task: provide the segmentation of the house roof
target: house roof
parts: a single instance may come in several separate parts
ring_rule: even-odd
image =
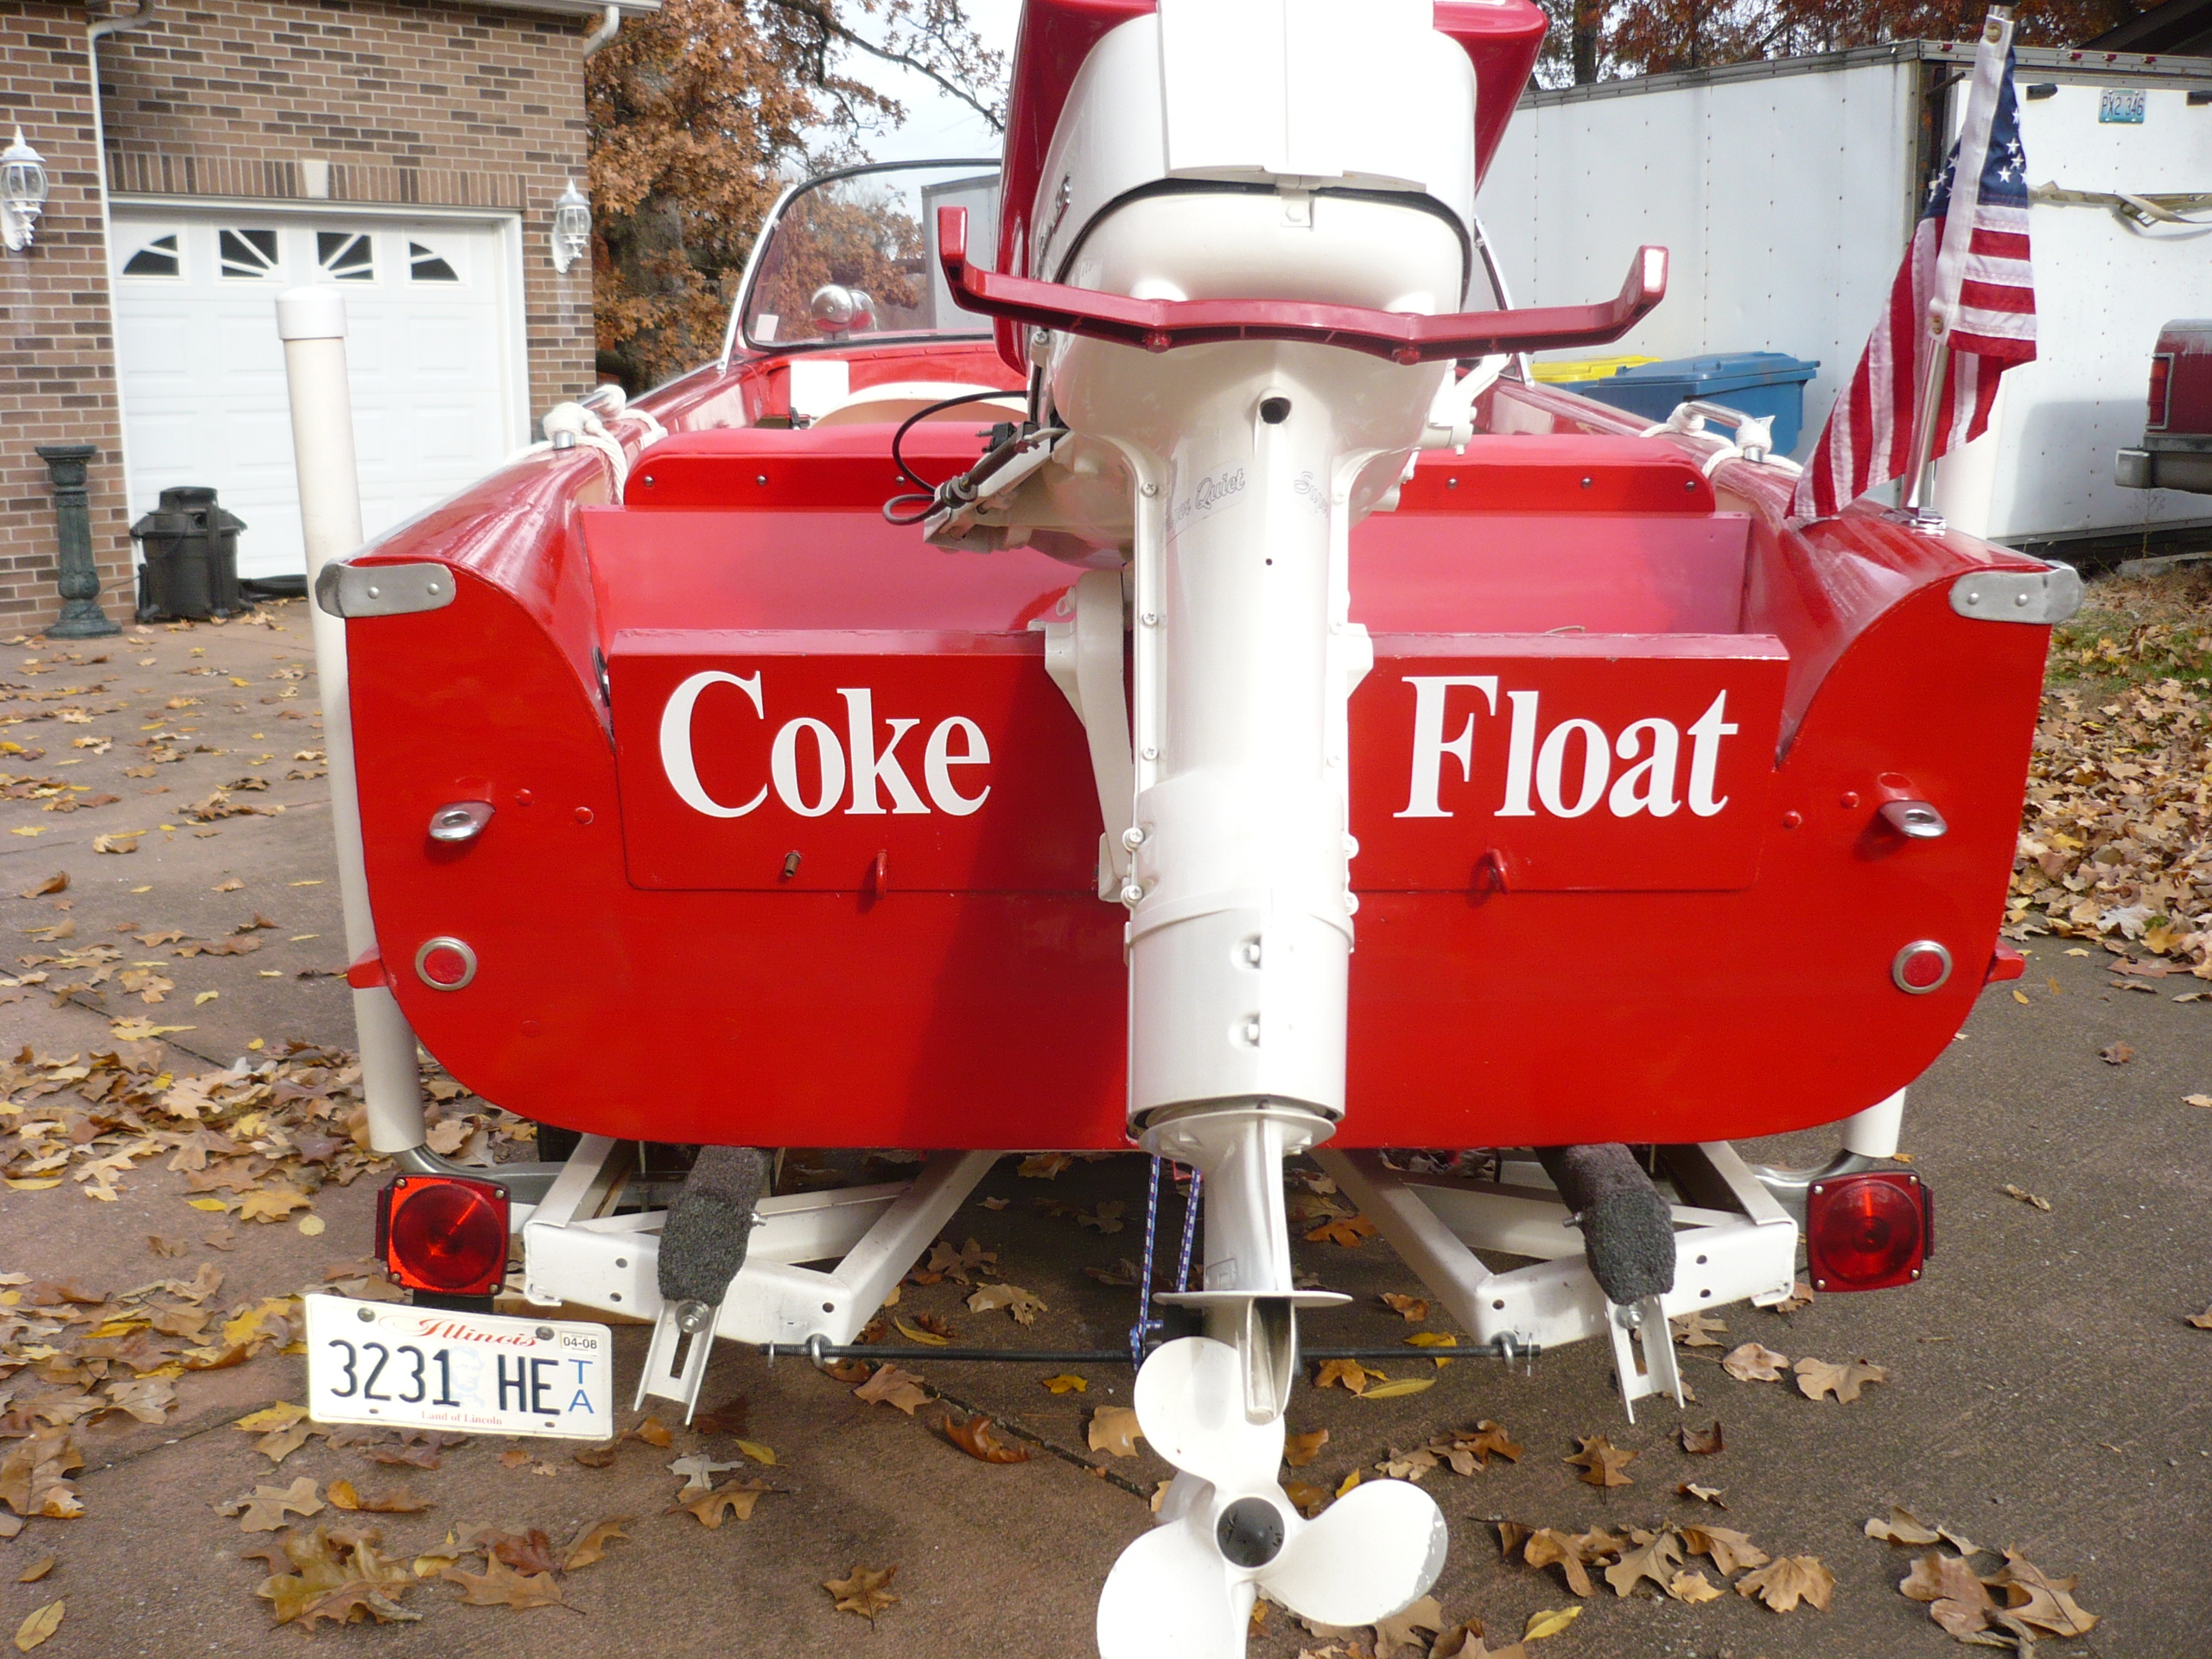
[[[2139,54],[2212,55],[2212,0],[2169,0],[2083,43],[2083,47]]]

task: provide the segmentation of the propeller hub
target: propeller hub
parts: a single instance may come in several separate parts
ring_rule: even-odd
[[[1284,1522],[1277,1508],[1263,1497],[1249,1496],[1236,1499],[1222,1511],[1216,1526],[1216,1540],[1224,1556],[1236,1567],[1249,1570],[1265,1567],[1279,1554],[1285,1539]]]

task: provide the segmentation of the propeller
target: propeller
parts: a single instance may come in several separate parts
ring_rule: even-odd
[[[1165,1344],[1145,1362],[1135,1382],[1135,1405],[1145,1439],[1179,1471],[1162,1507],[1161,1523],[1126,1548],[1109,1573],[1096,1615],[1101,1659],[1236,1659],[1243,1653],[1249,1609],[1261,1591],[1310,1622],[1344,1626],[1368,1624],[1401,1611],[1427,1592],[1442,1568],[1448,1543],[1447,1527],[1434,1501],[1408,1482],[1377,1479],[1355,1488],[1311,1522],[1300,1517],[1275,1479],[1285,1435],[1280,1415],[1255,1423],[1246,1418],[1242,1364],[1236,1348],[1203,1337]]]

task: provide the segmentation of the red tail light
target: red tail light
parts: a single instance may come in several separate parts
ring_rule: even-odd
[[[2170,416],[2170,397],[2173,353],[2161,353],[2152,357],[2146,426],[2151,429],[2164,429],[2168,426]]]
[[[1813,1184],[1807,1197],[1807,1240],[1810,1276],[1815,1289],[1826,1292],[1875,1290],[1913,1282],[1921,1277],[1923,1262],[1932,1251],[1932,1205],[1925,1185],[1910,1172],[1878,1171],[1833,1178]]]
[[[397,1282],[409,1289],[451,1295],[489,1295],[503,1283],[508,1252],[509,1200],[505,1188],[491,1182],[456,1177],[398,1175],[378,1195],[377,1249]]]

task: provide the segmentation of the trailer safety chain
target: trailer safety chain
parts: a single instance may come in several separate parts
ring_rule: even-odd
[[[1129,1335],[1129,1357],[1132,1363],[1141,1365],[1153,1338],[1165,1328],[1164,1322],[1151,1318],[1151,1310],[1162,1158],[1153,1156],[1147,1192],[1147,1209],[1141,1268],[1139,1314]],[[1190,1288],[1190,1274],[1202,1187],[1202,1173],[1192,1168],[1174,1287],[1178,1293]]]

